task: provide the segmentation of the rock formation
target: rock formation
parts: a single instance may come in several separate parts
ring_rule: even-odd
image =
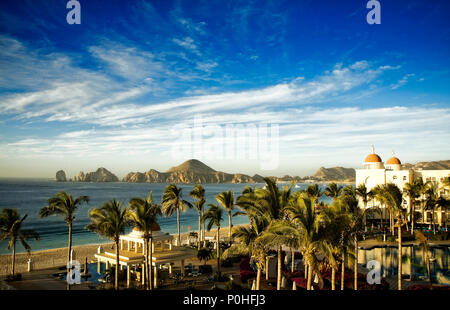
[[[141,172],[129,172],[123,179],[124,182],[137,182],[160,183],[250,183],[263,182],[262,177],[257,175],[254,178],[244,174],[231,174],[215,170],[201,162],[197,160],[191,159],[178,166],[170,168],[167,172],[160,172],[153,169],[143,173]]]
[[[64,182],[68,181],[66,179],[66,175],[64,171],[62,170],[60,170],[56,172],[56,175],[55,180],[58,182]]]

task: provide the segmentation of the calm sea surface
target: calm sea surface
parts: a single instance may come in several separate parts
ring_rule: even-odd
[[[33,240],[29,242],[33,250],[39,250],[66,247],[68,229],[62,217],[56,216],[40,219],[38,215],[39,210],[46,205],[47,199],[64,190],[76,197],[83,195],[89,196],[90,200],[88,205],[84,204],[79,207],[73,227],[73,245],[80,245],[107,242],[108,240],[84,229],[89,221],[88,213],[91,208],[99,206],[104,202],[114,198],[126,205],[131,198],[138,197],[146,197],[149,191],[153,191],[153,198],[158,204],[161,200],[162,193],[167,184],[135,183],[126,183],[122,182],[112,183],[94,183],[60,182],[44,179],[0,179],[0,208],[16,208],[22,216],[28,214],[23,227],[36,230],[41,235],[41,240],[37,242]],[[207,203],[216,203],[215,196],[219,193],[231,189],[237,197],[247,184],[204,184],[206,195]],[[198,229],[198,218],[196,210],[187,210],[181,217],[181,232],[195,231]],[[170,217],[160,217],[159,222],[162,230],[172,234],[177,232],[176,223],[176,214]],[[194,184],[181,184],[183,191],[183,198],[192,202],[192,198],[188,195]],[[248,223],[247,216],[235,216],[232,224],[241,224]],[[7,242],[3,240],[0,244],[0,254],[11,253],[7,249]],[[294,190],[305,188],[308,184],[298,184]],[[223,227],[228,226],[228,219],[225,213]],[[18,242],[17,253],[25,251]],[[248,184],[252,186],[262,187],[264,184]],[[321,199],[328,202],[326,198]]]

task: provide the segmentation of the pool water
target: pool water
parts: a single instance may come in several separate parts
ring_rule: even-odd
[[[398,247],[377,247],[369,250],[359,250],[358,255],[358,262],[364,264],[371,260],[375,260],[379,262],[381,266],[381,277],[395,277],[398,273]],[[409,246],[402,249],[402,276],[414,280],[421,280],[428,281],[428,273],[426,264],[424,251],[419,246]],[[450,285],[449,247],[430,247],[428,254],[430,261],[430,267],[431,279],[433,283]]]

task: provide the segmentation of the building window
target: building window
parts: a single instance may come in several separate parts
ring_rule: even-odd
[[[407,179],[407,177],[405,176],[403,176],[403,180],[406,181]]]
[[[394,175],[393,178],[394,180],[397,179],[397,176]]]

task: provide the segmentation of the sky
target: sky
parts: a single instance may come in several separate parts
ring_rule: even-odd
[[[450,3],[446,1],[381,1],[381,24],[368,25],[366,0],[330,1],[235,1],[231,0],[179,1],[81,1],[81,24],[67,24],[66,0],[2,0],[0,4],[0,177],[54,177],[56,171],[63,168],[68,176],[104,167],[122,178],[129,171],[165,170],[191,158],[198,158],[216,170],[234,173],[273,175],[311,175],[321,166],[330,167],[339,166],[359,168],[373,146],[384,161],[394,154],[404,163],[450,159]],[[237,128],[234,136],[226,136],[227,128]],[[264,141],[262,128],[269,128],[270,135]],[[271,165],[264,164],[264,155],[273,159]],[[256,150],[253,143],[245,134],[258,140]],[[200,133],[201,140],[194,140],[195,133]]]

